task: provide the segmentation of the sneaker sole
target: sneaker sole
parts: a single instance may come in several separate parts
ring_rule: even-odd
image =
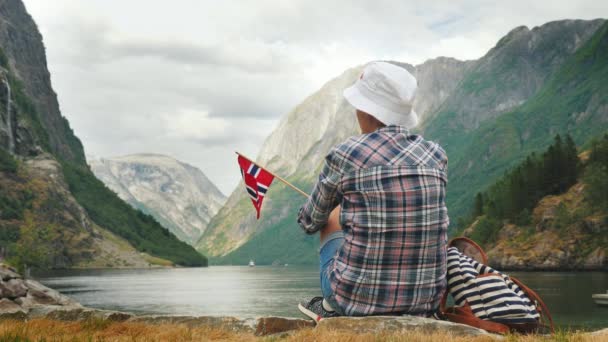
[[[322,317],[309,310],[305,307],[300,304],[298,304],[298,307],[301,312],[308,317],[314,320],[315,322],[315,324],[321,321],[322,319]]]

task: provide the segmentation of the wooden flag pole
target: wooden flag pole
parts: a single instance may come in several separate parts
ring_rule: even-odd
[[[257,166],[265,170],[270,174],[288,186],[302,195],[308,199],[309,195],[289,182],[283,178],[275,174],[266,168],[244,155],[236,151],[235,152],[236,154],[248,160]]]

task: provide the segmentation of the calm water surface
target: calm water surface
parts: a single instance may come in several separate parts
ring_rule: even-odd
[[[72,297],[84,305],[97,308],[135,312],[180,315],[227,315],[241,317],[254,317],[267,315],[300,317],[297,307],[298,301],[320,295],[318,271],[317,266],[291,266],[287,267],[263,266],[251,267],[227,266],[214,266],[207,268],[153,269],[145,270],[61,270],[37,274],[36,278],[44,284]],[[515,272],[511,273],[539,293],[546,303],[559,326],[564,327],[594,329],[608,326],[608,308],[596,306],[591,297],[591,293],[605,293],[608,288],[608,272]]]

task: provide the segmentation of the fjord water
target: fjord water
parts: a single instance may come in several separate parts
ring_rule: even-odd
[[[226,315],[244,318],[269,315],[299,317],[297,302],[320,294],[319,285],[318,266],[293,266],[260,266],[256,267],[236,266],[217,266],[206,268],[189,268],[102,270],[59,270],[37,274],[36,278],[46,285],[72,297],[84,305],[102,309],[119,310],[140,313],[179,315]],[[557,324],[562,328],[589,329],[608,327],[608,307],[596,306],[591,297],[592,293],[605,293],[608,288],[608,272],[513,272],[511,273],[540,294],[552,313]]]

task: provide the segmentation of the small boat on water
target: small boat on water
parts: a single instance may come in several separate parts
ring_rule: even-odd
[[[254,260],[252,259],[250,259],[249,264],[248,263],[249,267],[254,267],[255,265]]]
[[[596,304],[603,306],[608,306],[608,291],[604,294],[593,294],[592,297]]]

